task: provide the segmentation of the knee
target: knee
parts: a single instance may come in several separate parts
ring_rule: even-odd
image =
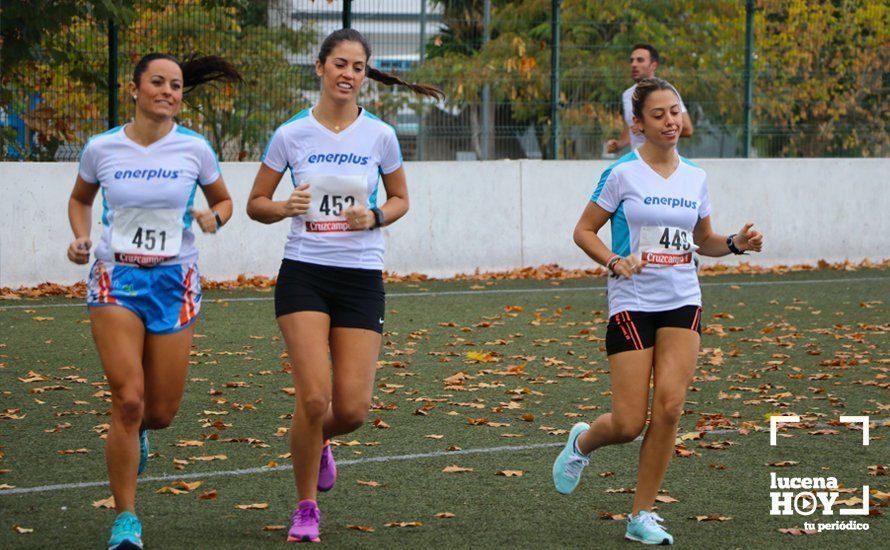
[[[119,396],[113,400],[113,405],[112,409],[114,418],[119,421],[128,426],[141,424],[143,419],[144,405],[143,397],[136,393],[130,393]]]
[[[658,422],[663,424],[674,425],[678,424],[683,413],[685,402],[685,398],[681,397],[667,397],[660,399],[656,398],[652,412],[652,418],[653,422]]]
[[[645,426],[645,418],[633,419],[615,419],[613,416],[613,431],[614,435],[619,442],[624,443],[630,442],[636,439],[642,432]]]
[[[297,401],[297,409],[307,418],[311,420],[318,421],[322,420],[327,412],[330,404],[330,399],[327,395],[321,394],[313,394],[299,397]]]
[[[154,430],[163,429],[169,427],[175,416],[177,411],[175,410],[151,411],[146,411],[142,423],[145,428]]]
[[[364,423],[367,417],[369,405],[362,407],[357,407],[353,405],[351,406],[340,407],[334,406],[334,416],[338,424],[349,432],[359,429]]]

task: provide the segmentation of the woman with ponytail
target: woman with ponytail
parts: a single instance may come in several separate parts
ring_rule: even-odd
[[[117,514],[108,544],[109,550],[142,548],[142,526],[135,514],[136,477],[146,468],[148,456],[148,429],[163,429],[171,424],[183,395],[195,321],[200,310],[201,292],[192,222],[196,222],[204,233],[215,233],[232,216],[232,201],[221,176],[215,153],[204,137],[175,123],[185,93],[206,81],[241,81],[238,71],[227,61],[216,56],[194,57],[182,62],[169,55],[155,53],[144,56],[137,64],[127,89],[136,108],[133,121],[91,138],[82,152],[77,179],[69,201],[68,216],[75,237],[66,252],[72,263],[85,264],[90,260],[92,205],[101,188],[103,199],[103,229],[89,276],[87,294],[92,333],[111,392],[111,420],[106,445],[106,463]],[[193,207],[194,194],[199,185],[206,198],[210,209],[200,210]]]
[[[320,515],[316,493],[331,490],[337,476],[329,439],[361,428],[370,406],[384,320],[384,292],[382,276],[384,247],[382,227],[394,223],[408,211],[408,193],[400,150],[394,129],[357,104],[357,96],[366,78],[409,88],[419,94],[441,98],[442,92],[431,86],[409,83],[368,66],[371,53],[367,40],[355,30],[341,29],[324,39],[314,68],[322,83],[319,103],[295,115],[276,130],[262,160],[247,207],[248,216],[267,225],[289,218],[291,226],[276,286],[275,313],[289,353],[296,396],[290,432],[290,443],[298,501],[287,540],[299,542],[319,542]],[[292,191],[286,201],[271,200],[286,168],[291,170]],[[378,206],[378,182],[382,178],[387,200]]]

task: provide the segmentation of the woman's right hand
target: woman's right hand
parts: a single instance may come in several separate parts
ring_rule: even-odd
[[[611,269],[613,276],[629,278],[635,274],[639,274],[648,262],[640,259],[633,255],[629,255],[628,257],[622,258],[616,262]]]
[[[90,254],[90,250],[92,245],[91,240],[87,237],[80,237],[71,242],[67,251],[68,259],[74,263],[79,264],[85,264],[89,262]]]
[[[283,213],[284,217],[292,217],[305,214],[309,210],[311,201],[311,196],[308,190],[310,184],[302,183],[294,189],[289,197],[283,204]]]

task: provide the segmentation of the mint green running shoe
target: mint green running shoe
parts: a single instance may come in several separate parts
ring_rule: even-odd
[[[626,539],[639,542],[650,545],[673,545],[673,538],[659,523],[665,521],[658,514],[647,511],[640,511],[635,518],[630,514],[627,519]]]
[[[133,514],[129,512],[122,512],[116,518],[113,524],[110,538],[108,544],[108,550],[141,550],[144,546],[141,538],[142,532],[142,526],[138,518]]]
[[[589,464],[589,456],[578,453],[576,449],[576,439],[591,427],[587,423],[579,422],[574,425],[569,434],[567,443],[554,462],[552,472],[554,486],[559,493],[570,494],[578,485],[582,471]]]
[[[140,458],[137,471],[137,475],[143,473],[147,466],[149,455],[148,429],[141,429],[139,433],[140,453]]]

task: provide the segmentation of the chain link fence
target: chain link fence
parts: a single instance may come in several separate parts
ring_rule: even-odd
[[[347,23],[364,34],[373,48],[371,65],[409,80],[440,85],[448,95],[441,103],[369,82],[359,102],[396,128],[406,160],[465,160],[485,158],[550,158],[554,137],[551,100],[553,4],[552,0],[172,0],[135,0],[109,19],[88,5],[56,32],[44,35],[28,59],[3,72],[0,111],[0,145],[6,160],[76,160],[87,138],[108,128],[109,118],[124,123],[134,114],[126,89],[136,62],[145,52],[160,51],[176,55],[219,54],[241,69],[245,83],[203,86],[190,93],[178,120],[207,137],[224,161],[258,160],[274,128],[320,96],[313,63],[323,37]],[[605,143],[623,130],[621,92],[631,85],[629,57],[633,43],[652,42],[663,56],[656,74],[671,81],[681,92],[696,131],[679,145],[684,155],[692,157],[731,157],[743,155],[746,0],[561,0],[557,152],[560,159],[606,158]],[[890,39],[886,30],[890,9],[885,2],[861,0],[757,0],[754,20],[752,156],[886,156],[890,151],[886,94],[890,77]],[[109,84],[110,63],[116,67],[117,77]]]

